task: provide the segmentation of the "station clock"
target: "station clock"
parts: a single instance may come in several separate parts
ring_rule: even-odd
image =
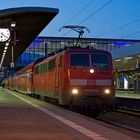
[[[7,28],[0,28],[0,42],[7,42],[5,41],[9,40],[10,36],[10,30]]]

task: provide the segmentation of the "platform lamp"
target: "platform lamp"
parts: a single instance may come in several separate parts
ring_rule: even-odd
[[[11,22],[11,26],[12,28],[16,27],[16,22]]]
[[[12,34],[11,38],[12,42],[11,48],[12,56],[12,61],[10,65],[13,69],[14,65],[14,48],[12,47],[16,46],[16,22],[14,21],[12,22],[11,23],[11,28]]]

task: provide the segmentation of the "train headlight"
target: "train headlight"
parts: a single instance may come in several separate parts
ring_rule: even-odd
[[[73,95],[77,95],[78,93],[78,89],[72,89],[72,93]]]
[[[106,89],[104,90],[105,94],[110,94],[110,90],[108,89]]]
[[[90,69],[90,73],[94,73],[94,69]]]

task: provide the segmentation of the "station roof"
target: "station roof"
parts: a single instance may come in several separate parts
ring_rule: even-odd
[[[122,71],[129,71],[133,70],[134,71],[139,70],[140,66],[140,42],[136,42],[138,43],[135,43],[129,46],[128,45],[112,50],[114,68],[115,69],[121,72]]]
[[[13,46],[14,62],[21,54],[30,44],[46,26],[57,14],[59,11],[59,10],[55,8],[37,7],[20,7],[18,8],[12,8],[8,9],[0,10],[0,28],[8,28],[13,32],[11,33],[16,32],[16,35],[14,33],[11,37],[11,39],[2,64],[2,67],[9,67],[12,60],[12,48],[13,42],[15,38],[14,37],[16,36],[16,45]],[[3,56],[3,53],[6,43],[7,42],[0,42],[0,62]],[[11,27],[11,23],[14,23],[12,22],[16,23],[16,27],[14,29]]]

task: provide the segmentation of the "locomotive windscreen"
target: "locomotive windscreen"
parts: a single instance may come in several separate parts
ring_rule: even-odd
[[[80,54],[82,53],[78,54],[74,53],[75,54],[70,54],[70,65],[75,67],[76,66],[89,67],[104,68],[108,68],[109,66],[109,56],[106,54],[101,54],[97,53],[99,54],[96,53],[92,54],[94,53],[90,54]]]
[[[92,67],[103,68],[108,68],[109,66],[109,58],[107,54],[91,54],[91,61]]]
[[[85,66],[89,67],[90,65],[90,63],[89,54],[70,54],[70,65],[73,66]]]

